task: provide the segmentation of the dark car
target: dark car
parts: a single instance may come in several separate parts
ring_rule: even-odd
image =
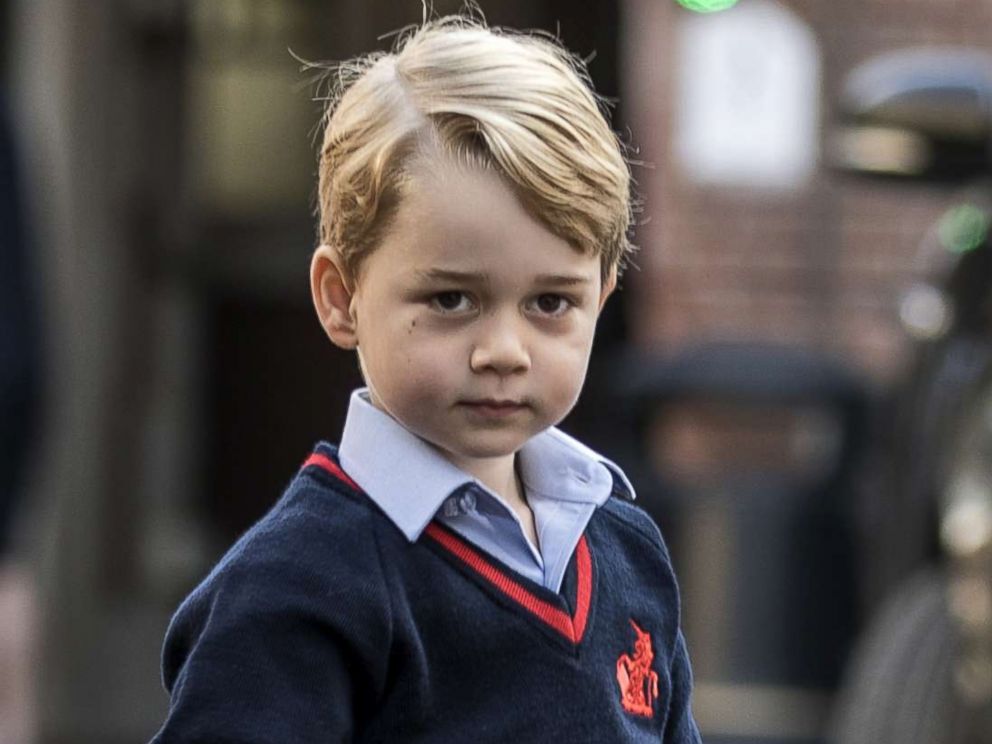
[[[992,742],[992,243],[992,55],[980,50],[930,49],[891,53],[866,62],[848,77],[841,103],[842,118],[834,143],[834,164],[853,174],[931,185],[944,184],[956,188],[952,206],[921,240],[922,280],[906,288],[898,311],[913,344],[913,361],[886,428],[894,434],[885,452],[888,473],[867,509],[866,535],[875,564],[864,566],[875,602],[849,663],[833,717],[834,744],[978,744]]]

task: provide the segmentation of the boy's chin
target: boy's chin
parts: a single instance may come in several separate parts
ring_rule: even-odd
[[[471,460],[488,460],[504,458],[513,455],[528,441],[529,437],[521,436],[505,437],[494,437],[481,441],[467,441],[463,439],[457,442],[435,443],[447,457],[456,463],[460,461]]]

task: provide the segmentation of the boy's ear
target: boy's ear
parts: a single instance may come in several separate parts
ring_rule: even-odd
[[[609,296],[612,294],[616,287],[617,283],[617,270],[615,266],[604,281],[602,285],[598,309],[601,312]]]
[[[331,341],[336,345],[345,349],[355,349],[358,343],[355,320],[351,307],[353,291],[339,255],[333,248],[327,245],[320,245],[313,254],[310,270],[310,281],[313,302],[320,322]]]

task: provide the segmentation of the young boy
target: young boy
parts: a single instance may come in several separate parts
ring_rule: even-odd
[[[312,295],[319,320],[333,344],[356,351],[367,388],[354,392],[339,448],[321,442],[271,512],[249,531],[180,607],[167,633],[162,668],[172,707],[155,742],[532,742],[695,742],[700,739],[690,711],[691,674],[679,620],[677,585],[662,538],[651,520],[631,504],[632,489],[618,467],[554,428],[576,402],[586,372],[597,316],[612,291],[628,244],[630,172],[579,66],[551,40],[496,31],[461,17],[429,22],[404,39],[394,54],[371,56],[343,69],[341,89],[329,109],[319,168],[320,240],[311,264]]]

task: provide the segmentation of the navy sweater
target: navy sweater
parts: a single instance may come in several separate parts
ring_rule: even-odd
[[[569,564],[560,596],[516,573],[435,521],[412,545],[339,468],[333,447],[321,444],[269,514],[244,535],[180,607],[169,626],[163,654],[163,678],[172,700],[168,717],[153,744],[206,743],[457,742],[697,742],[700,738],[690,712],[691,674],[679,620],[677,588],[666,549],[653,522],[635,506],[614,497],[595,512]]]

